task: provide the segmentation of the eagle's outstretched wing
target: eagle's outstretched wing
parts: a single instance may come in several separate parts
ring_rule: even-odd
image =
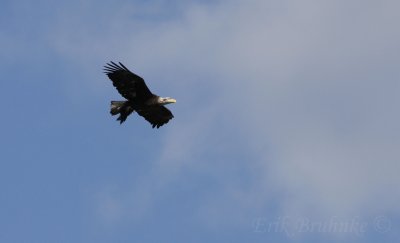
[[[113,83],[113,84],[121,95],[125,98],[129,100],[136,100],[142,102],[146,101],[147,99],[152,97],[153,95],[141,77],[133,73],[129,70],[121,63],[119,62],[120,66],[112,61],[105,66],[104,65],[104,70],[106,74],[110,79]]]
[[[168,123],[168,121],[174,117],[170,110],[163,106],[150,106],[150,107],[143,109],[137,110],[137,112],[140,116],[144,117],[147,121],[151,123],[153,128],[156,127],[158,128],[163,125],[167,123]]]

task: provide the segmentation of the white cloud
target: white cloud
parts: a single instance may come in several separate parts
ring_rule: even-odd
[[[107,25],[92,36],[84,32],[94,24],[78,29],[81,38],[72,36],[68,25],[61,28],[64,34],[55,36],[57,49],[66,55],[77,56],[84,63],[98,59],[116,57],[131,63],[154,79],[168,80],[170,90],[183,98],[180,122],[169,133],[154,172],[144,181],[157,175],[164,179],[159,185],[145,189],[150,191],[168,188],[168,181],[192,170],[204,170],[214,176],[223,176],[224,171],[212,172],[215,161],[204,161],[200,167],[193,155],[204,155],[217,138],[219,142],[234,137],[223,129],[232,128],[244,150],[257,151],[253,159],[234,163],[253,171],[252,189],[239,187],[234,190],[227,190],[228,184],[218,188],[222,191],[214,200],[208,198],[209,212],[216,215],[219,211],[212,207],[225,199],[243,209],[260,208],[271,203],[270,195],[287,195],[278,199],[283,213],[334,215],[343,214],[356,214],[367,215],[377,212],[394,211],[398,213],[400,209],[396,203],[400,198],[394,191],[400,182],[397,175],[399,169],[399,115],[398,111],[399,75],[398,66],[400,32],[396,26],[400,19],[396,11],[400,6],[397,1],[254,1],[222,2],[211,6],[192,4],[176,19],[171,18],[163,22],[146,22],[131,17],[129,11],[118,8]],[[215,90],[209,94],[202,93],[208,86]],[[233,200],[238,195],[242,195],[243,200]],[[200,110],[184,107],[185,103]],[[233,166],[228,162],[219,162],[226,166]],[[228,151],[240,155],[242,151]],[[85,22],[84,17],[77,22]]]

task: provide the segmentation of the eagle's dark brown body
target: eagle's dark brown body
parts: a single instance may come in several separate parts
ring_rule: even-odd
[[[122,124],[127,118],[131,114],[135,111],[141,116],[151,123],[153,128],[156,127],[158,128],[166,123],[175,116],[163,105],[177,102],[173,99],[169,98],[162,98],[150,92],[150,91],[142,78],[128,70],[122,63],[116,64],[113,62],[109,62],[104,68],[106,74],[123,97],[127,99],[126,101],[111,101],[111,109],[110,114],[115,115],[119,114],[118,120]]]

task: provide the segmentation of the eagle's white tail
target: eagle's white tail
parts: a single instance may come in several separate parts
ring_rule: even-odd
[[[120,109],[121,109],[125,102],[126,101],[111,101],[111,108],[110,112],[113,116],[118,114],[120,113]]]
[[[120,114],[120,115],[117,120],[122,124],[133,111],[134,113],[134,109],[128,104],[130,103],[125,103],[128,101],[111,101],[111,107],[110,111],[111,115],[115,115]]]

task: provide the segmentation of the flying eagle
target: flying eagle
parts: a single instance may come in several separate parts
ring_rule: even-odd
[[[176,100],[169,97],[164,98],[156,95],[151,92],[145,83],[143,78],[140,77],[129,70],[121,63],[117,64],[111,61],[111,62],[104,66],[105,73],[113,83],[113,85],[123,97],[127,99],[126,101],[111,101],[111,110],[110,112],[112,116],[119,114],[118,120],[121,124],[126,120],[129,115],[135,111],[141,116],[145,118],[152,126],[158,128],[166,123],[174,117],[170,110],[167,109],[164,105],[172,103],[176,103]]]

